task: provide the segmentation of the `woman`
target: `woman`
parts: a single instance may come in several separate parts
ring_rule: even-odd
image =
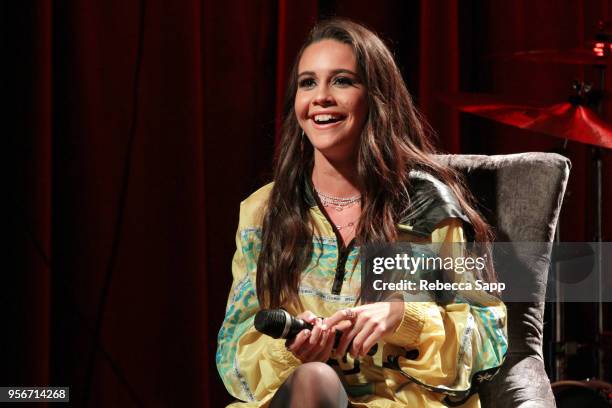
[[[389,50],[375,34],[354,22],[336,19],[317,24],[302,48],[289,78],[282,143],[275,171],[274,183],[264,186],[241,204],[236,253],[232,264],[234,280],[218,341],[217,368],[229,392],[249,406],[348,407],[442,406],[454,402],[463,406],[478,406],[477,383],[492,376],[504,360],[506,348],[505,306],[498,299],[449,303],[395,301],[360,304],[360,248],[366,243],[406,241],[425,243],[465,242],[465,237],[486,243],[491,239],[488,226],[473,208],[454,172],[434,161],[426,132]],[[260,334],[253,327],[253,315],[262,308],[282,308],[313,324],[313,330],[303,330],[289,343]],[[334,346],[335,330],[344,331],[340,343]],[[483,278],[494,281],[491,267]],[[375,344],[381,347],[369,355]]]

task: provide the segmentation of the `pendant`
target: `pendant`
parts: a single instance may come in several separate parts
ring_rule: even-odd
[[[351,227],[354,226],[354,222],[350,222],[349,224],[343,226],[339,225],[336,225],[337,230],[339,231],[345,228]]]

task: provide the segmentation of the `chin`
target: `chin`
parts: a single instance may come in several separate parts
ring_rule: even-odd
[[[357,149],[351,146],[344,143],[314,143],[313,145],[314,149],[327,158],[331,160],[341,160],[355,157]]]

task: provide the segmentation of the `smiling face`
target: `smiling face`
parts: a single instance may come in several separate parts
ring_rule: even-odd
[[[366,121],[368,111],[366,90],[358,74],[356,58],[350,45],[333,40],[323,40],[312,44],[305,49],[298,65],[298,85],[294,105],[297,120],[316,151],[333,160],[344,160],[352,157],[356,154],[360,135]]]

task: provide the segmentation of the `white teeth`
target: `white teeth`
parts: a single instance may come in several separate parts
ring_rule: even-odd
[[[340,119],[340,117],[329,114],[322,114],[318,115],[315,115],[314,118],[315,121],[318,122],[328,121],[334,119]]]

